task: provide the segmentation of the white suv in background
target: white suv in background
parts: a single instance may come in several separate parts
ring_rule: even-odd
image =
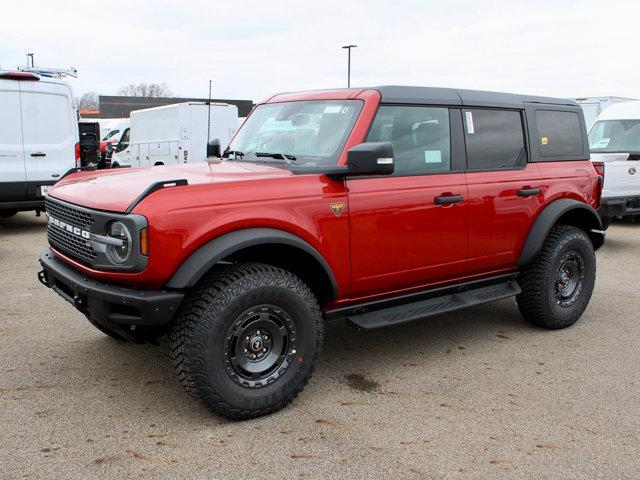
[[[603,226],[608,226],[612,218],[633,215],[640,215],[640,101],[634,101],[617,104],[608,108],[598,116],[588,135],[592,161],[596,163],[596,167],[604,177],[604,186],[602,194],[602,205],[599,211],[603,221]],[[597,165],[600,161],[604,167]]]
[[[38,210],[44,209],[43,191],[76,166],[79,159],[79,144],[78,119],[70,86],[58,80],[28,72],[0,71],[0,216],[7,217],[19,211]]]

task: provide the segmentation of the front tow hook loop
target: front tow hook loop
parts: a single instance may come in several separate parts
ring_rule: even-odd
[[[46,273],[44,270],[40,270],[37,275],[40,282],[41,283],[45,286],[49,288],[51,288],[51,287],[48,281]]]

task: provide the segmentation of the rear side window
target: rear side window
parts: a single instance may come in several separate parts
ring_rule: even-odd
[[[22,92],[21,96],[24,143],[28,145],[41,144],[59,144],[67,142],[71,136],[71,120],[69,100],[67,97],[60,95],[29,92]]]
[[[367,138],[367,142],[377,142],[388,141],[392,143],[394,148],[394,175],[418,175],[447,172],[451,170],[449,109],[445,108],[398,106],[381,106],[378,111],[374,120]]]
[[[499,170],[516,168],[526,154],[521,113],[517,111],[480,109],[464,110],[465,134],[468,170]]]
[[[545,110],[536,110],[536,121],[539,138],[540,157],[568,156],[580,156],[584,154],[583,140],[579,116],[576,112],[572,112]]]

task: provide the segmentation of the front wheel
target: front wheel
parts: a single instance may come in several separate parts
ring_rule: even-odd
[[[583,230],[570,226],[560,225],[552,228],[541,250],[533,261],[523,269],[519,281],[523,291],[517,297],[518,308],[526,320],[543,328],[555,329],[565,328],[575,323],[582,315],[588,304],[594,288],[596,275],[596,260],[593,246],[587,234]]]
[[[171,356],[179,379],[188,392],[214,412],[232,419],[247,419],[275,412],[288,404],[301,392],[311,375],[323,341],[323,322],[317,302],[312,292],[301,280],[289,272],[269,265],[247,263],[222,266],[206,277],[184,302],[172,327],[170,336]]]

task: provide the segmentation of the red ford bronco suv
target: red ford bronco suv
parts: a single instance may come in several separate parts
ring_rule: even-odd
[[[405,322],[515,295],[521,314],[533,324],[552,329],[568,327],[579,319],[591,298],[596,274],[595,250],[603,244],[604,234],[597,212],[602,184],[591,162],[581,107],[568,100],[451,89],[387,86],[375,88],[332,90],[276,95],[256,107],[223,154],[197,164],[70,174],[50,190],[46,199],[49,247],[41,254],[39,279],[82,312],[92,324],[111,337],[145,341],[168,332],[171,354],[180,383],[209,409],[230,418],[245,419],[273,412],[290,403],[307,383],[322,345],[324,320],[346,318],[351,325],[366,330]]]

